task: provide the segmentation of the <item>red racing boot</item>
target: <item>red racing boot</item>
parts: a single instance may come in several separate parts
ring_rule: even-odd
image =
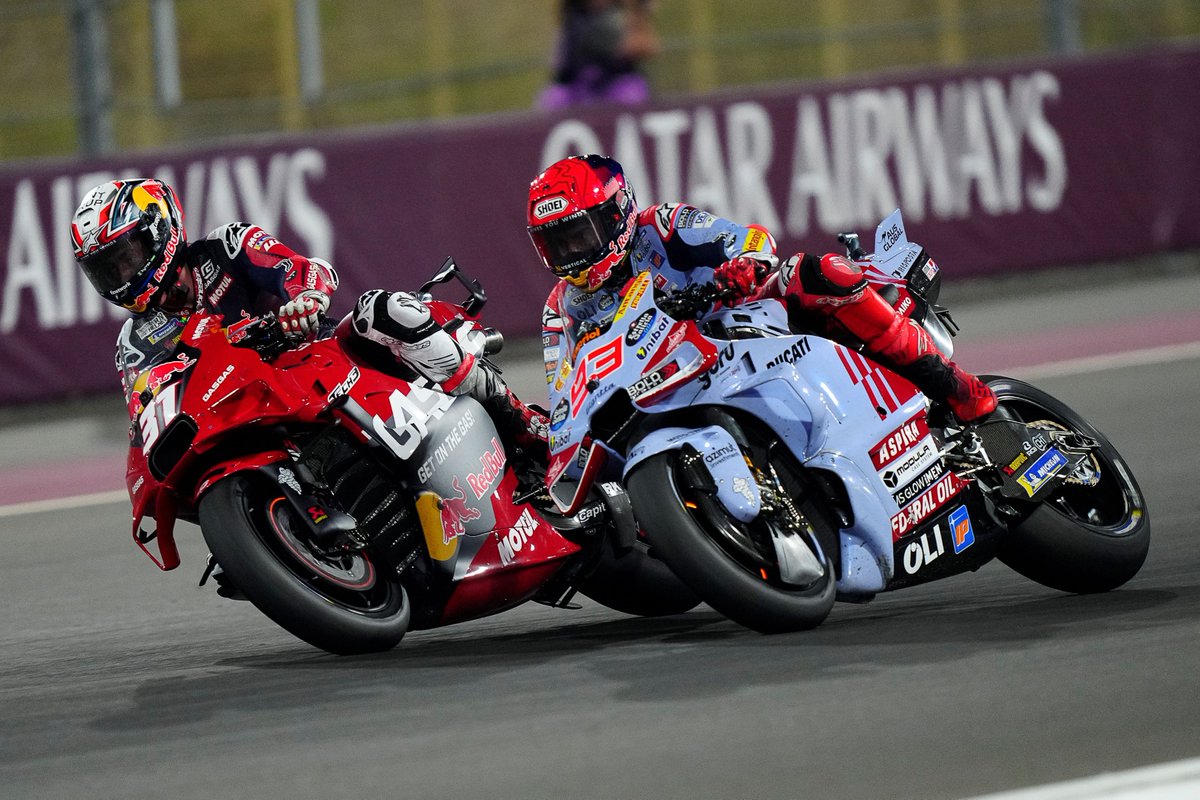
[[[965,371],[938,351],[928,333],[914,321],[896,311],[868,284],[861,299],[836,308],[831,315],[848,330],[865,342],[867,354],[911,382],[932,400],[944,402],[960,421],[969,422],[982,420],[996,408],[997,400],[993,390],[976,376]]]

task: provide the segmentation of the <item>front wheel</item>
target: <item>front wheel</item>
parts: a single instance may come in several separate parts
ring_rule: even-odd
[[[1037,427],[1056,428],[1078,432],[1099,442],[1088,467],[1016,523],[1002,539],[996,556],[1013,570],[1047,587],[1074,593],[1094,593],[1112,590],[1129,581],[1140,569],[1148,553],[1150,538],[1150,520],[1144,497],[1129,466],[1105,436],[1066,404],[1028,383],[1008,378],[988,376],[986,380],[998,396],[1001,414]]]
[[[305,526],[280,489],[263,475],[240,472],[217,483],[203,496],[198,510],[202,533],[213,555],[231,581],[268,617],[302,640],[331,653],[345,655],[383,651],[393,648],[407,632],[410,613],[408,598],[400,582],[378,573],[366,552],[330,557],[314,549],[305,541]]]
[[[652,557],[639,546],[618,557],[607,537],[600,545],[602,549],[597,566],[580,588],[580,592],[594,601],[623,613],[640,616],[662,616],[686,613],[702,601],[661,561]]]
[[[717,611],[742,625],[763,633],[779,633],[813,628],[821,623],[832,610],[836,589],[834,569],[829,557],[811,538],[822,573],[800,586],[783,581],[766,531],[747,536],[736,546],[729,545],[721,531],[728,530],[729,520],[709,518],[721,512],[707,498],[695,497],[679,478],[678,452],[668,452],[651,457],[637,467],[628,478],[628,490],[637,517],[653,549],[692,590]],[[810,514],[813,526],[823,524],[815,514]]]

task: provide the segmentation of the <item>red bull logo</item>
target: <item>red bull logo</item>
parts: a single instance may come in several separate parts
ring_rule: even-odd
[[[454,539],[465,534],[465,523],[480,519],[481,515],[479,510],[466,505],[466,496],[460,485],[459,479],[456,475],[453,482],[453,488],[458,497],[442,497],[438,503],[443,537],[443,544],[448,544]]]

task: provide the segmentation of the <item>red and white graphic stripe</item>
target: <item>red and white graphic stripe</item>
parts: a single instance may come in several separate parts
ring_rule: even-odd
[[[845,369],[855,385],[861,386],[866,393],[872,405],[882,418],[893,412],[897,411],[904,402],[911,398],[914,392],[905,392],[903,385],[895,385],[879,367],[868,361],[855,351],[839,346],[837,351]]]

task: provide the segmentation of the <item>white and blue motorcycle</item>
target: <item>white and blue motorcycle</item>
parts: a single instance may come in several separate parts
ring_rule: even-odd
[[[545,485],[561,513],[570,514],[625,487],[636,521],[617,548],[641,547],[662,560],[707,604],[740,624],[765,633],[798,630],[820,625],[837,599],[861,603],[889,591],[977,569],[994,557],[1041,584],[1068,592],[1089,593],[1115,589],[1137,574],[1148,552],[1150,527],[1145,500],[1127,463],[1099,431],[1062,402],[1021,380],[985,375],[1001,401],[997,410],[980,424],[963,425],[901,378],[849,346],[791,328],[783,303],[769,299],[714,311],[717,289],[706,283],[665,295],[655,290],[646,272],[629,280],[613,320],[584,339],[569,371],[558,375],[550,388],[551,456]],[[926,328],[948,358],[955,325],[938,301],[939,269],[920,246],[907,240],[899,210],[878,226],[874,256],[865,256],[853,234],[841,236],[850,254],[884,281],[884,296]]]

